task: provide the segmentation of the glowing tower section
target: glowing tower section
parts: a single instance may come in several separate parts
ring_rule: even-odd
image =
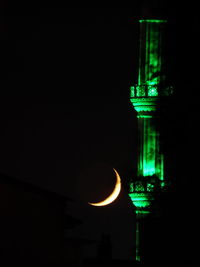
[[[158,122],[159,114],[159,108],[162,103],[162,101],[172,94],[172,87],[168,85],[166,74],[166,50],[165,29],[167,24],[167,20],[140,20],[140,43],[139,66],[139,71],[138,84],[131,87],[131,101],[136,112],[137,112],[138,124],[138,154],[137,177],[131,181],[129,195],[136,209],[137,220],[136,235],[136,260],[140,260],[140,251],[139,220],[151,212],[151,207],[154,200],[154,195],[155,191],[164,189],[167,183],[164,172],[164,157],[161,146],[161,139]]]

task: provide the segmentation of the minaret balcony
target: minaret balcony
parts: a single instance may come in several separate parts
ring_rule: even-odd
[[[130,197],[132,202],[136,208],[136,213],[142,215],[146,215],[150,213],[152,207],[152,203],[154,200],[154,196],[155,192],[160,191],[161,185],[162,187],[161,183],[157,177],[153,176],[148,176],[150,177],[138,177],[138,179],[130,183],[129,193],[129,197]]]
[[[153,112],[155,112],[157,108],[157,104],[158,100],[160,101],[161,99],[172,95],[173,93],[173,87],[171,86],[163,86],[155,84],[154,85],[144,84],[146,85],[141,85],[131,86],[130,91],[130,100],[134,107],[136,111],[140,114],[144,114],[149,115]]]
[[[131,86],[130,91],[130,95],[131,99],[134,98],[150,98],[156,99],[159,97],[171,96],[173,93],[173,87],[171,86],[165,86],[158,84],[149,85],[151,84],[144,84],[146,85],[141,85]]]

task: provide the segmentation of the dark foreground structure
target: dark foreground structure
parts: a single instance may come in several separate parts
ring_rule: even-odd
[[[66,228],[72,227],[76,224],[75,220],[71,220],[65,213],[66,203],[70,200],[65,197],[53,192],[48,191],[33,185],[20,181],[17,179],[3,175],[0,175],[0,266],[12,266],[16,265],[23,266],[31,266],[60,264],[65,262],[67,263],[66,255],[68,258],[68,253],[65,253],[65,238],[64,232]]]

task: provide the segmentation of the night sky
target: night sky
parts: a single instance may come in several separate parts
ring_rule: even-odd
[[[128,179],[136,173],[136,155],[137,133],[136,115],[129,101],[129,86],[137,82],[138,69],[139,17],[148,14],[145,1],[136,1],[133,8],[68,8],[63,5],[59,8],[32,6],[12,6],[2,1],[0,17],[1,65],[0,114],[1,119],[0,144],[0,168],[1,172],[35,184],[67,196],[75,200],[69,207],[69,212],[83,221],[83,225],[77,228],[71,235],[98,240],[103,232],[110,233],[114,249],[114,257],[130,258],[133,250],[134,230],[134,221],[133,210],[126,191]],[[161,124],[165,139],[164,147],[168,158],[167,170],[179,193],[176,205],[181,207],[181,218],[187,215],[191,206],[195,211],[196,192],[197,188],[198,174],[197,169],[198,159],[194,154],[198,146],[199,130],[197,126],[199,119],[198,95],[199,89],[199,37],[200,31],[198,10],[193,4],[176,7],[168,2],[151,1],[159,17],[169,18],[169,48],[170,76],[175,89],[175,94]],[[123,184],[123,189],[119,199],[109,207],[99,209],[87,206],[82,200],[79,189],[86,170],[98,165],[104,164],[117,169],[121,176]],[[191,185],[191,189],[186,198],[186,191]]]

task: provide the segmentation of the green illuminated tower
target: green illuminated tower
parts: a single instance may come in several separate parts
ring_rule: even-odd
[[[164,156],[161,145],[161,137],[159,127],[160,106],[162,106],[162,102],[166,100],[172,93],[172,87],[168,85],[166,74],[166,39],[165,29],[167,24],[167,20],[157,20],[140,20],[140,43],[138,84],[131,87],[131,102],[137,114],[138,122],[138,152],[137,177],[131,180],[129,195],[136,209],[136,217],[137,221],[136,230],[136,260],[140,261],[140,238],[139,223],[142,218],[151,212],[154,201],[155,192],[165,190],[167,186],[167,182],[164,170]]]

